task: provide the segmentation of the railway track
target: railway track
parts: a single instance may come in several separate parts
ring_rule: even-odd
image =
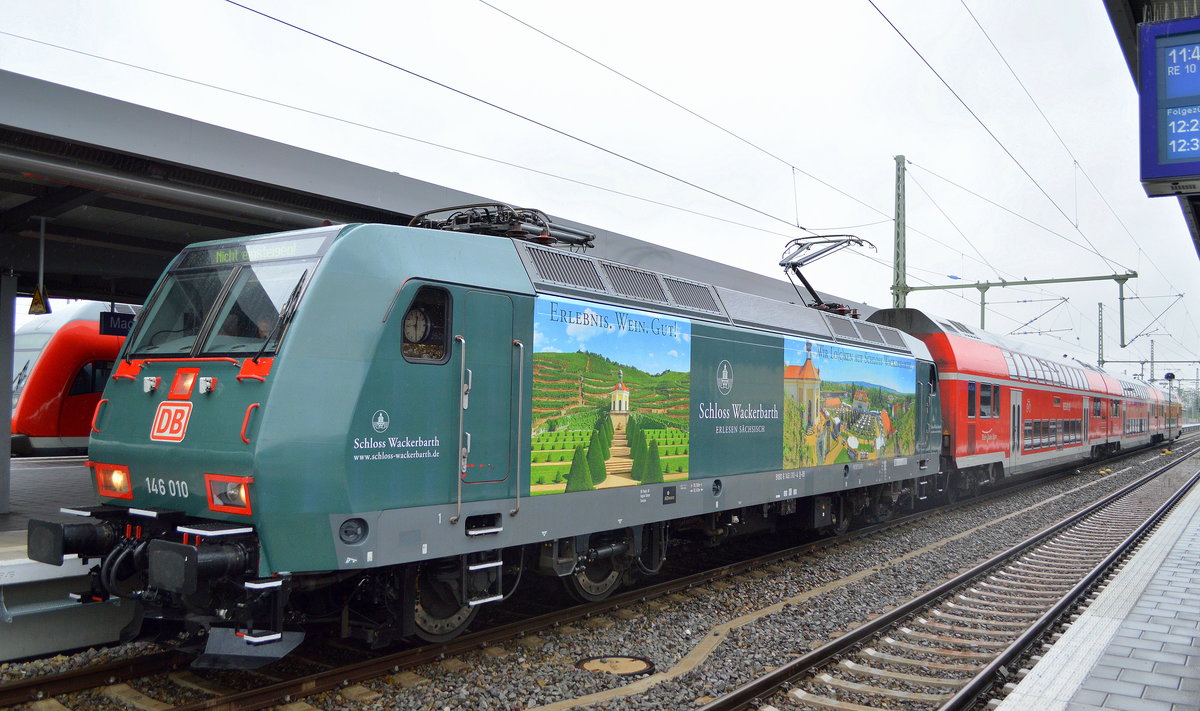
[[[774,707],[769,701],[845,711],[885,708],[969,709],[983,694],[1007,681],[1009,667],[1091,593],[1106,576],[1200,479],[1200,473],[1190,474],[1183,466],[1199,449],[1190,452],[1084,510],[1022,542],[931,591],[704,706],[701,711],[732,711],[737,709]]]
[[[121,682],[159,674],[187,691],[181,695],[192,700],[179,704],[157,702],[158,708],[195,709],[251,709],[292,702],[306,696],[348,687],[359,682],[388,675],[394,676],[421,665],[466,654],[542,632],[697,587],[722,578],[727,578],[866,537],[884,535],[887,531],[929,517],[931,512],[923,512],[887,523],[868,527],[836,540],[822,540],[726,565],[614,596],[602,602],[572,607],[467,635],[448,643],[421,647],[360,660],[346,665],[328,665],[313,672],[311,664],[308,673],[284,679],[260,677],[247,684],[256,687],[239,691],[177,671],[189,660],[186,654],[169,652],[140,658],[138,668],[124,669],[118,664],[0,685],[0,707],[104,688],[105,696],[125,699],[124,703],[146,707],[145,702],[133,703],[139,692]],[[990,498],[1011,494],[1015,487],[937,510],[941,512],[974,505]],[[71,705],[59,708],[83,708],[87,706]]]

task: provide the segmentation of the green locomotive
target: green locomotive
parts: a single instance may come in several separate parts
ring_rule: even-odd
[[[117,595],[138,601],[147,617],[207,630],[207,661],[224,665],[286,655],[310,623],[336,623],[344,634],[381,645],[397,638],[449,639],[467,628],[480,606],[516,594],[520,570],[559,577],[579,599],[602,599],[633,576],[658,572],[673,538],[715,544],[733,535],[766,530],[841,529],[854,517],[881,518],[936,489],[942,427],[933,363],[921,342],[891,328],[584,255],[590,236],[553,226],[537,211],[467,206],[432,228],[376,225],[338,226],[192,245],[172,262],[145,305],[96,413],[89,452],[101,503],[71,511],[88,518],[76,524],[30,522],[29,557],[56,565],[69,553],[99,559],[87,599]]]

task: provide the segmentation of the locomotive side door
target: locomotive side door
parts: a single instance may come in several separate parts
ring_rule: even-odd
[[[456,297],[454,346],[460,374],[462,427],[461,426],[460,473],[463,500],[470,501],[507,498],[514,495],[516,458],[515,449],[517,434],[515,417],[518,407],[513,383],[519,372],[521,352],[514,344],[514,304],[510,295],[480,290],[465,290]]]

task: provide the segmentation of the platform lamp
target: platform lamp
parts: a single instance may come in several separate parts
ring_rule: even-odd
[[[1167,372],[1164,377],[1168,383],[1167,427],[1169,432],[1173,432],[1173,427],[1171,421],[1171,414],[1173,410],[1172,390],[1173,382],[1176,376],[1171,372]]]

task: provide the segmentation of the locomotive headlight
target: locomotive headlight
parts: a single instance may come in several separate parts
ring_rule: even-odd
[[[132,499],[131,478],[127,466],[89,462],[88,465],[93,467],[96,477],[98,493],[102,496],[113,498]]]
[[[246,484],[242,483],[226,482],[224,485],[224,492],[217,494],[216,498],[224,505],[237,506],[245,507],[248,497]],[[217,488],[220,488],[220,483]]]
[[[251,515],[250,485],[253,481],[253,477],[212,474],[205,474],[205,481],[210,510],[246,515]]]
[[[339,528],[339,536],[343,543],[350,544],[357,544],[362,542],[366,538],[368,530],[367,522],[363,519],[359,518],[352,518],[343,522]]]

